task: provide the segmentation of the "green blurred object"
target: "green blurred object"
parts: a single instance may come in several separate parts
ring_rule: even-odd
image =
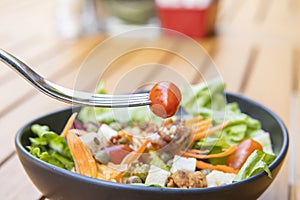
[[[130,24],[146,24],[149,22],[150,18],[156,15],[155,8],[155,4],[154,0],[102,0],[102,2],[104,6],[108,11],[111,16],[114,16],[120,19],[125,23]]]

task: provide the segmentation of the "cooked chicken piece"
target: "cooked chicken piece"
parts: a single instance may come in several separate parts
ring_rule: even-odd
[[[178,170],[172,176],[173,181],[175,185],[180,188],[203,188],[207,187],[207,185],[206,176],[199,171],[194,172],[190,172],[186,171]]]

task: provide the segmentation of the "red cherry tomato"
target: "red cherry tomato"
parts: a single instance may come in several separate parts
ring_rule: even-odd
[[[181,98],[181,93],[178,87],[174,84],[170,82],[160,82],[156,84],[153,87],[150,92],[149,98],[152,102],[150,106],[151,111],[156,115],[162,118],[167,118],[173,116],[178,110],[180,104]]]
[[[238,146],[237,150],[227,158],[226,163],[229,166],[235,169],[240,169],[243,165],[252,152],[256,150],[262,150],[262,146],[259,143],[254,140],[249,138],[242,141]]]
[[[105,148],[104,150],[109,154],[110,160],[112,163],[116,164],[120,164],[124,157],[132,151],[132,149],[127,145],[113,145],[115,146],[110,146]]]

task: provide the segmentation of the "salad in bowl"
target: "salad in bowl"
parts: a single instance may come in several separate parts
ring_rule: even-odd
[[[262,172],[271,179],[272,175],[269,166],[276,158],[273,148],[270,133],[262,129],[260,121],[241,111],[238,102],[224,103],[224,84],[219,81],[213,81],[192,86],[193,95],[187,95],[186,87],[181,88],[183,98],[177,115],[167,117],[163,119],[151,113],[147,107],[131,108],[127,111],[131,118],[124,118],[116,117],[116,113],[113,109],[84,107],[72,114],[61,133],[54,132],[45,124],[32,124],[30,128],[34,136],[29,138],[30,142],[26,147],[30,154],[39,159],[56,166],[88,177],[117,183],[159,188],[183,188],[187,189],[216,187],[233,184],[242,181]],[[213,102],[212,99],[221,99]],[[102,87],[99,91],[104,92]]]

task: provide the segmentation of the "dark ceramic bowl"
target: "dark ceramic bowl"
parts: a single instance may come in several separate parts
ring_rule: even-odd
[[[189,200],[240,199],[247,199],[251,200],[256,199],[265,191],[275,178],[282,165],[288,149],[288,133],[283,123],[278,116],[267,108],[251,100],[239,95],[233,94],[227,94],[227,98],[228,102],[238,102],[242,111],[261,121],[263,129],[270,132],[273,147],[277,157],[270,167],[274,179],[269,179],[264,171],[246,180],[236,183],[224,186],[210,188],[196,189],[181,189],[159,188],[154,188],[114,183],[91,178],[74,173],[54,166],[44,162],[34,157],[26,150],[25,146],[29,144],[28,138],[32,135],[30,127],[33,123],[46,124],[53,130],[57,132],[61,131],[67,119],[72,112],[72,109],[68,109],[49,114],[41,117],[29,123],[19,130],[15,140],[17,152],[24,168],[34,184],[47,198],[54,199],[79,200],[83,199],[120,200],[160,200],[164,199],[177,200]]]

